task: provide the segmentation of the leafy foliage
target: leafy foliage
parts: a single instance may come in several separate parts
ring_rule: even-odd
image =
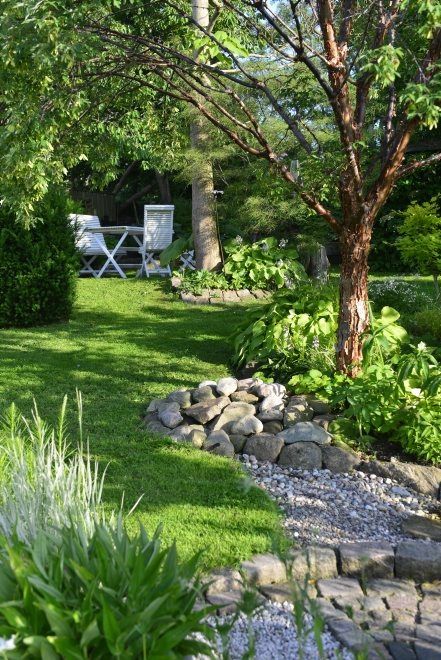
[[[275,237],[266,238],[257,243],[247,244],[242,241],[241,237],[236,238],[224,247],[228,257],[223,269],[225,274],[231,281],[234,288],[265,289],[263,290],[276,289],[293,285],[305,277],[304,269],[298,261],[298,254],[295,249],[286,247],[286,241],[277,241]]]
[[[416,336],[428,341],[431,343],[441,343],[441,310],[438,306],[432,308],[417,312],[408,319],[409,330]]]
[[[186,270],[182,273],[178,273],[181,280],[181,289],[186,292],[191,292],[197,295],[200,295],[204,289],[212,289],[227,290],[231,289],[231,284],[227,279],[224,274],[205,270],[199,270],[192,271]]]
[[[198,556],[185,563],[179,563],[175,547],[160,549],[159,529],[151,540],[142,527],[134,538],[129,537],[120,518],[115,525],[99,523],[89,539],[80,526],[60,529],[60,543],[54,543],[50,531],[41,532],[31,547],[20,542],[4,547],[0,557],[0,634],[5,637],[14,636],[16,650],[7,653],[9,658],[36,657],[71,660],[87,657],[102,659],[111,657],[138,658],[179,658],[189,654],[210,653],[208,645],[191,637],[191,633],[202,632],[208,640],[213,633],[202,621],[208,612],[202,608],[196,612],[192,610],[199,591],[196,576]]]
[[[348,380],[335,393],[333,401],[334,405],[345,405],[344,417],[355,421],[360,437],[374,433],[380,436],[386,434],[394,441],[400,443],[406,452],[421,459],[437,463],[441,463],[441,366],[422,342],[421,344],[402,354],[395,365],[390,364],[374,364],[366,368],[360,376],[352,380]]]
[[[334,360],[334,339],[337,321],[337,294],[334,287],[305,283],[293,289],[280,291],[274,294],[272,301],[263,307],[247,314],[247,320],[239,327],[234,336],[234,362],[239,365],[252,361],[257,361],[264,372],[279,377],[285,377],[290,373],[302,371],[315,366],[320,367],[326,365],[331,371]]]
[[[0,326],[29,326],[66,319],[70,316],[75,296],[78,267],[78,257],[75,246],[74,231],[67,218],[72,205],[62,192],[48,194],[39,206],[38,212],[42,219],[29,230],[17,224],[9,213],[5,211],[0,212]]]
[[[441,216],[438,211],[436,200],[432,200],[421,204],[411,204],[404,213],[404,222],[399,230],[401,235],[397,242],[398,247],[401,252],[403,261],[412,267],[417,269],[419,273],[432,275],[436,279],[441,273]]]
[[[221,273],[202,271],[185,271],[180,275],[182,282],[181,286],[182,290],[200,294],[206,288],[225,290],[247,288],[251,290],[261,289],[266,290],[279,289],[283,287],[290,287],[302,281],[306,276],[305,271],[297,259],[299,253],[293,248],[287,247],[287,241],[283,239],[279,242],[275,237],[266,238],[256,243],[250,244],[246,243],[238,236],[224,247],[228,256]]]

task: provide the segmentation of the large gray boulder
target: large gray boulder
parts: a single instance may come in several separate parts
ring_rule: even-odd
[[[263,425],[261,421],[252,415],[247,416],[242,418],[232,424],[231,429],[231,434],[241,435],[245,435],[260,434],[263,430]]]
[[[204,401],[193,405],[186,409],[186,415],[192,417],[202,424],[206,424],[217,416],[220,415],[223,409],[231,403],[228,397],[220,397],[213,400]]]
[[[338,447],[328,445],[330,446],[323,446],[322,450],[323,462],[323,467],[334,473],[347,473],[353,470],[359,464],[360,460],[356,453],[351,451],[347,451]]]
[[[341,565],[341,573],[346,576],[366,579],[375,578],[393,578],[395,557],[393,546],[384,541],[369,542],[345,543],[339,546],[339,550]]]
[[[216,398],[214,394],[213,395],[213,390],[211,386],[207,385],[205,386],[199,387],[193,390],[191,394],[192,398],[194,402],[198,403]]]
[[[283,440],[277,438],[273,435],[263,433],[249,437],[243,450],[243,453],[255,456],[256,459],[260,461],[267,461],[276,462],[277,459],[284,445]]]
[[[271,393],[261,401],[259,409],[262,413],[269,410],[277,410],[281,411],[284,409],[285,405],[282,397],[275,394]]]
[[[217,383],[217,387],[216,388],[218,393],[222,396],[228,396],[237,390],[237,385],[238,381],[234,378],[230,377],[221,378]]]
[[[250,404],[256,403],[260,400],[257,396],[247,391],[242,390],[234,392],[230,396],[231,402],[244,402]]]
[[[177,402],[182,410],[191,406],[191,392],[188,390],[177,390],[168,395],[167,401],[172,402]]]
[[[271,421],[283,421],[283,410],[271,409],[269,410],[262,411],[257,414],[258,419],[260,419],[263,423]]]
[[[429,582],[433,582],[441,579],[441,544],[431,541],[426,541],[408,540],[398,544],[395,557],[395,566],[396,576],[399,578],[414,580],[419,583]]]
[[[238,434],[229,434],[229,438],[234,447],[235,453],[242,453],[244,447],[247,440],[247,436],[242,435]]]
[[[309,421],[313,418],[314,410],[309,406],[307,398],[303,396],[294,396],[289,400],[284,413],[284,424],[286,428],[300,422],[305,421]]]
[[[204,450],[209,451],[215,454],[232,458],[235,454],[234,447],[229,438],[227,434],[224,431],[220,430],[211,433],[207,438],[203,446]]]
[[[320,469],[322,465],[322,454],[319,446],[312,442],[296,442],[296,443],[284,446],[279,457],[278,464],[284,466],[294,467],[294,468],[307,470]]]
[[[167,406],[162,409],[158,414],[159,421],[165,426],[171,429],[175,428],[183,421],[183,417],[180,413],[180,404],[177,402],[169,402]]]
[[[263,399],[273,395],[279,398],[283,398],[286,393],[286,387],[278,383],[273,383],[269,384],[263,383],[254,386],[252,390],[257,396]]]
[[[285,429],[276,436],[282,438],[287,445],[300,442],[311,442],[320,445],[329,445],[331,442],[331,435],[320,426],[312,422],[309,421],[296,423],[295,425]]]
[[[222,429],[228,432],[232,425],[232,423],[250,415],[254,415],[255,409],[252,404],[238,401],[240,402],[234,402],[226,406],[223,410],[220,416],[213,425],[211,430],[214,431]]]
[[[404,463],[397,461],[386,462],[374,460],[360,463],[359,470],[371,474],[375,474],[384,478],[390,478],[397,481],[402,484],[412,488],[416,491],[424,495],[437,499],[440,495],[441,473],[441,469],[433,466],[424,466],[411,463]]]

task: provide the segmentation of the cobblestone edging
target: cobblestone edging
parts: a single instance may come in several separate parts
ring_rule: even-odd
[[[231,290],[223,291],[219,289],[205,289],[199,294],[195,294],[187,292],[180,292],[180,299],[184,302],[192,304],[203,304],[201,305],[213,304],[236,303],[247,300],[251,300],[267,298],[271,295],[270,293],[262,290],[255,290],[251,291],[247,289]]]
[[[238,380],[230,376],[216,381],[202,381],[197,388],[172,392],[166,399],[156,399],[150,402],[144,417],[144,422],[146,429],[216,454],[232,458],[239,455],[254,456],[258,461],[274,463],[282,467],[304,470],[328,469],[334,474],[350,472],[355,469],[399,482],[426,496],[436,499],[440,497],[441,468],[400,462],[365,461],[354,451],[333,445],[333,436],[328,430],[330,424],[336,417],[330,413],[328,404],[311,395],[289,395],[285,387],[277,383],[268,384],[253,378]]]
[[[342,544],[336,549],[312,546],[291,551],[286,562],[271,554],[258,555],[241,564],[240,570],[223,569],[212,572],[206,581],[205,596],[208,603],[217,607],[220,614],[234,611],[241,600],[246,584],[257,588],[263,603],[266,599],[278,602],[293,602],[303,590],[306,609],[313,611],[314,604],[337,641],[354,653],[365,653],[368,658],[403,660],[415,658],[419,660],[441,660],[441,545],[433,542],[408,540],[394,546],[384,542],[371,542]]]
[[[200,294],[196,294],[189,292],[185,292],[181,290],[181,279],[175,275],[171,280],[172,289],[179,294],[180,299],[184,302],[192,304],[215,304],[232,303],[247,300],[263,299],[270,296],[271,292],[266,291],[259,289],[252,291],[248,289],[230,290],[224,291],[220,289],[203,289]]]

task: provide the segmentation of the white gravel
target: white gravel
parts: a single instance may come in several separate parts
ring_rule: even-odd
[[[312,631],[312,618],[305,614],[303,631],[299,640],[293,614],[293,606],[289,603],[269,603],[254,612],[253,616],[249,620],[244,614],[240,614],[231,631],[229,637],[228,657],[232,660],[242,660],[249,647],[250,629],[254,638],[254,652],[251,657],[261,660],[296,660],[300,658],[307,660],[320,660],[320,657],[329,659],[352,660],[354,655],[339,644],[326,628],[321,635],[324,653],[321,657]],[[229,617],[217,617],[217,623],[224,623]],[[222,649],[219,645],[218,658],[222,657]]]
[[[384,540],[394,543],[405,538],[401,531],[401,521],[411,514],[425,515],[439,508],[439,503],[391,480],[357,471],[350,474],[334,474],[327,470],[306,471],[280,467],[271,463],[259,464],[254,457],[244,455],[242,461],[258,485],[267,491],[278,503],[284,513],[284,525],[288,535],[302,545],[314,543],[334,546],[342,542]]]

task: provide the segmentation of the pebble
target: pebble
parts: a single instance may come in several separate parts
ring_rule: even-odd
[[[325,628],[321,636],[323,647],[323,655],[320,655],[312,630],[312,618],[308,615],[304,615],[304,631],[299,640],[293,614],[293,605],[289,602],[284,603],[268,603],[256,610],[249,620],[247,616],[241,613],[229,634],[229,643],[227,656],[222,654],[222,645],[219,639],[217,658],[227,657],[233,660],[243,660],[249,648],[250,623],[255,646],[252,657],[262,660],[294,660],[301,658],[312,660],[328,659],[353,660],[353,654],[339,644],[330,632]],[[216,617],[211,620],[212,625],[229,623],[232,617]]]
[[[287,534],[303,545],[314,543],[331,546],[346,542],[383,540],[394,543],[406,538],[401,529],[401,522],[410,515],[426,515],[439,509],[439,502],[403,487],[391,480],[357,471],[347,474],[334,474],[327,470],[299,470],[270,463],[259,463],[251,456],[243,455],[242,461],[256,483],[277,501],[284,514],[284,524]]]

